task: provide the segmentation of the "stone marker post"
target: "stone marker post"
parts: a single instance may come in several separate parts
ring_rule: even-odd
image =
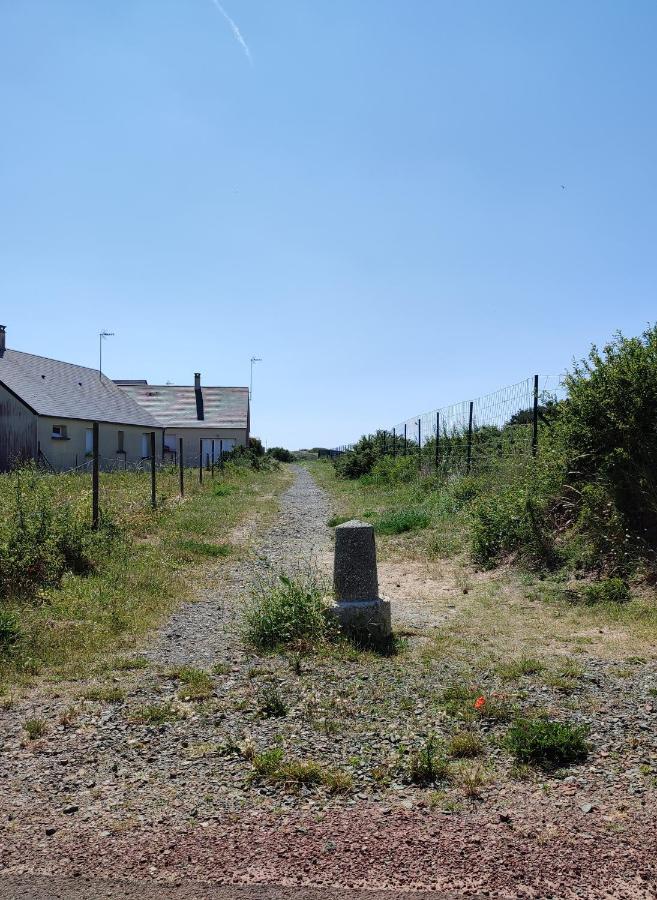
[[[335,599],[333,611],[343,631],[351,636],[369,643],[385,642],[391,635],[390,602],[379,597],[374,530],[371,524],[353,520],[335,527],[334,583]]]

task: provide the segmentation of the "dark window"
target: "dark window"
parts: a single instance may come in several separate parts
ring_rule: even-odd
[[[125,453],[124,443],[125,433],[123,430],[119,430],[117,434],[118,446],[117,453]]]

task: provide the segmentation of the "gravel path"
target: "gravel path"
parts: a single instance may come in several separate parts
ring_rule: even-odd
[[[136,896],[135,879],[163,882],[162,897],[195,897],[193,885],[266,884],[375,890],[455,892],[459,896],[647,899],[657,897],[657,803],[657,668],[654,661],[634,659],[622,671],[608,662],[582,657],[583,670],[566,687],[527,677],[514,686],[500,685],[492,671],[481,672],[482,690],[510,690],[521,709],[541,708],[591,727],[592,752],[587,762],[555,776],[534,775],[523,781],[508,777],[512,761],[501,745],[505,725],[481,723],[484,759],[455,765],[454,778],[434,790],[409,784],[401,763],[433,733],[447,740],[455,725],[438,702],[443,690],[463,676],[450,658],[410,653],[387,659],[354,653],[316,655],[301,660],[253,655],[241,644],[236,626],[245,592],[258,576],[314,561],[327,572],[331,564],[330,502],[303,468],[296,468],[294,484],[282,495],[279,519],[267,533],[256,538],[256,551],[219,566],[199,592],[198,600],[181,608],[143,650],[149,665],[140,670],[115,669],[95,685],[116,695],[84,700],[90,683],[42,684],[29,696],[0,711],[0,896],[75,896],[71,882],[54,881],[52,895],[35,875],[132,879],[98,896]],[[323,786],[291,789],[254,779],[252,754],[278,746],[292,759],[317,761],[352,778],[352,790],[335,795]],[[190,701],[171,669],[183,664],[214,670],[211,696],[201,702]],[[261,699],[275,690],[288,708],[285,717],[265,716]],[[28,741],[22,725],[28,718],[43,718],[49,730],[41,739]],[[480,770],[481,788],[467,801],[467,778]],[[144,706],[169,711],[161,722],[143,716]],[[404,595],[404,569],[391,580]],[[437,581],[429,593],[438,598],[442,589]]]
[[[207,668],[218,662],[230,662],[243,657],[243,648],[236,633],[236,625],[245,593],[255,578],[268,570],[281,571],[317,562],[326,570],[330,557],[330,532],[326,523],[331,514],[328,498],[303,467],[294,466],[295,481],[282,496],[278,520],[271,530],[261,538],[255,553],[242,563],[222,570],[223,576],[220,584],[203,592],[194,602],[184,604],[171,618],[144,654],[152,664],[169,667],[185,665]]]

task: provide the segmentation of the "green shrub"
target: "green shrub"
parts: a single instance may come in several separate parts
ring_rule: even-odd
[[[433,785],[447,778],[449,774],[449,764],[445,756],[444,746],[431,734],[421,748],[411,754],[408,764],[408,777],[411,783],[425,786]]]
[[[263,717],[268,718],[276,718],[285,717],[288,711],[288,707],[280,693],[274,686],[267,686],[261,691],[260,700],[260,712]]]
[[[453,734],[449,739],[447,748],[450,755],[456,758],[469,758],[477,756],[483,753],[484,749],[484,745],[481,737],[476,731],[470,730],[461,730]]]
[[[322,786],[327,787],[330,793],[343,793],[349,791],[352,785],[352,780],[349,774],[324,767],[313,760],[287,760],[282,749],[278,748],[272,748],[254,756],[253,763],[254,778],[274,784],[280,784],[292,788]]]
[[[328,592],[322,582],[312,572],[291,577],[282,574],[256,585],[243,613],[243,629],[245,638],[249,644],[263,650],[274,650],[281,647],[317,645],[332,636],[331,626],[327,616],[328,601],[326,596]]]
[[[0,607],[0,656],[9,656],[19,643],[21,636],[21,631],[18,618],[14,612]]]
[[[294,461],[294,456],[292,452],[282,447],[271,447],[267,452],[276,460],[283,463],[290,463]]]
[[[604,603],[623,603],[629,601],[630,597],[630,592],[627,584],[621,578],[607,578],[587,585],[583,590],[583,595],[587,603],[591,604]]]
[[[486,567],[492,567],[506,555],[515,551],[521,551],[526,561],[538,566],[554,566],[558,559],[549,523],[546,518],[546,502],[538,490],[533,492],[521,485],[504,488],[496,493],[481,497],[473,506],[471,521],[472,556],[475,562]]]
[[[390,535],[399,534],[414,530],[426,528],[430,523],[432,517],[424,510],[410,507],[401,509],[388,511],[383,514],[375,524],[375,530],[380,534]]]
[[[531,764],[547,769],[552,769],[568,765],[586,758],[589,750],[586,738],[588,733],[585,726],[576,726],[546,719],[519,719],[511,726],[503,742],[518,762]]]
[[[25,721],[23,726],[28,736],[29,740],[36,740],[46,734],[47,730],[47,723],[42,719],[33,718],[35,719],[29,719]]]
[[[335,515],[329,519],[327,523],[328,527],[333,528],[350,520],[350,516],[339,515]]]

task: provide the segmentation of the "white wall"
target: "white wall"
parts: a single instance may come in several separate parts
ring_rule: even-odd
[[[207,457],[211,457],[213,439],[215,443],[215,460],[219,460],[220,448],[220,441],[224,440],[224,453],[236,446],[246,446],[246,429],[174,428],[167,428],[165,434],[166,439],[175,449],[177,457],[179,438],[183,437],[184,457],[185,466],[197,466],[199,462],[200,442],[203,441],[203,461],[204,465]]]

